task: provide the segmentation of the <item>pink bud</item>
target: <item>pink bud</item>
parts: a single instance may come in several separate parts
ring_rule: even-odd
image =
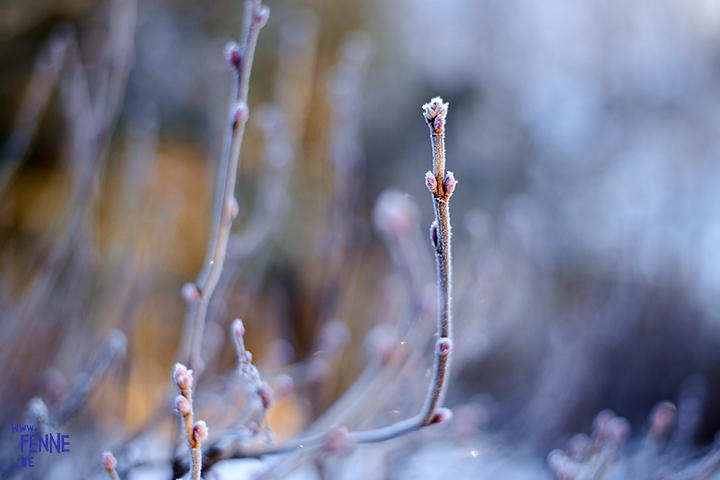
[[[457,182],[455,179],[453,172],[449,171],[446,174],[443,184],[444,184],[444,188],[447,194],[452,194],[455,189]]]
[[[436,349],[439,354],[444,356],[449,354],[452,348],[453,344],[452,340],[446,337],[442,337],[437,340],[436,345]]]
[[[346,427],[340,427],[331,432],[325,440],[324,449],[327,453],[334,455],[346,455],[350,453],[352,449],[352,445],[349,433]]]
[[[193,379],[192,370],[188,370],[183,364],[177,363],[176,364],[173,371],[173,379],[176,385],[182,390],[191,389],[193,384]]]
[[[188,302],[188,303],[192,302],[196,302],[201,300],[201,293],[197,286],[193,283],[186,283],[181,290],[181,295],[184,301]]]
[[[102,459],[103,467],[108,471],[113,471],[117,466],[117,461],[111,451],[105,451],[102,455]]]
[[[253,18],[253,22],[260,27],[264,26],[268,22],[270,12],[269,7],[264,5],[260,7],[259,11],[254,14]]]
[[[244,326],[243,322],[239,319],[235,319],[237,320],[234,320],[231,326],[231,332],[234,338],[241,338],[244,336],[245,332]]]
[[[184,415],[189,415],[191,411],[191,407],[190,403],[187,398],[181,395],[177,395],[175,402],[175,407],[178,412]]]
[[[226,203],[226,208],[229,214],[231,219],[234,220],[237,216],[239,212],[239,207],[237,199],[233,196],[233,197],[229,198]]]
[[[207,439],[209,432],[206,422],[202,420],[195,422],[193,429],[193,438],[196,442],[200,443]]]
[[[235,113],[234,118],[235,125],[243,124],[247,121],[249,114],[248,105],[244,102],[237,104]]]
[[[675,418],[676,412],[676,408],[672,403],[666,402],[662,402],[656,406],[651,416],[651,426],[650,431],[652,435],[658,438],[663,438],[671,428]]]
[[[225,57],[230,67],[236,69],[240,68],[241,60],[241,55],[239,47],[237,43],[231,41],[226,44],[225,49]]]
[[[428,103],[423,105],[424,116],[429,125],[436,129],[435,120],[438,115],[443,115],[441,116],[446,117],[448,108],[448,104],[443,102],[441,97],[435,97]],[[444,125],[444,118],[440,121],[443,122],[441,126]]]
[[[263,408],[266,410],[273,406],[275,402],[273,396],[273,392],[270,386],[267,382],[263,382],[261,386],[259,387],[258,392],[263,404]]]
[[[435,117],[434,124],[435,132],[439,134],[440,133],[444,133],[445,119],[443,114],[439,114]]]
[[[615,418],[615,414],[610,410],[603,410],[597,414],[593,422],[593,427],[597,434],[604,437],[607,432],[607,426],[610,421]]]
[[[631,428],[629,422],[625,418],[619,417],[615,417],[608,422],[607,427],[607,431],[612,447],[619,448],[630,435]]]
[[[427,171],[425,175],[425,183],[430,192],[434,193],[437,187],[437,180],[434,175],[431,171]]]
[[[438,408],[435,412],[432,419],[431,423],[443,424],[448,422],[452,419],[453,415],[452,411],[447,408]]]
[[[438,234],[438,226],[437,221],[433,221],[430,228],[430,236],[431,242],[434,247],[438,246],[439,239]]]

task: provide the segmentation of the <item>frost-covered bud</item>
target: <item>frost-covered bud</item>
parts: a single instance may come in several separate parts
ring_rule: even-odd
[[[629,422],[625,418],[619,417],[615,417],[609,421],[607,425],[607,432],[611,446],[618,449],[625,441],[629,437],[631,429]]]
[[[181,290],[181,295],[184,301],[189,303],[192,302],[197,302],[201,300],[201,293],[199,289],[195,283],[188,283],[184,284]]]
[[[568,443],[568,448],[567,446],[568,453],[573,460],[577,461],[581,461],[586,455],[590,447],[591,443],[591,439],[587,435],[582,433],[578,433],[572,437]]]
[[[267,22],[269,18],[270,12],[269,7],[264,5],[260,7],[258,12],[253,15],[253,22],[260,27],[264,26]]]
[[[266,410],[273,406],[275,402],[272,389],[267,382],[263,382],[261,386],[258,389],[258,394],[262,400],[263,408]]]
[[[173,380],[176,385],[182,390],[191,389],[193,384],[193,379],[192,370],[187,369],[184,365],[180,363],[176,363],[173,372]]]
[[[445,175],[444,182],[443,181],[445,191],[448,195],[453,193],[455,189],[457,182],[455,179],[453,172],[449,171]]]
[[[442,114],[438,114],[435,118],[434,123],[433,125],[436,133],[444,133],[445,119],[444,115]]]
[[[438,339],[436,343],[436,347],[437,353],[444,356],[449,354],[453,346],[453,343],[451,339],[446,337],[443,337]]]
[[[559,450],[553,450],[548,454],[547,461],[548,465],[555,475],[558,480],[570,480],[576,477],[580,466],[579,464],[573,461],[563,452]]]
[[[326,453],[333,455],[346,455],[350,453],[352,449],[352,443],[349,436],[349,433],[346,427],[340,427],[329,433],[328,437],[326,439],[323,447]]]
[[[193,430],[193,438],[196,442],[200,443],[207,439],[209,432],[206,422],[202,420],[200,420],[194,423]]]
[[[655,407],[653,412],[651,415],[651,423],[650,432],[652,436],[659,439],[664,438],[674,423],[676,412],[676,406],[669,402],[662,402]]]
[[[239,69],[242,59],[239,46],[236,42],[231,41],[226,44],[224,52],[226,60],[229,66],[234,69]]]
[[[431,423],[443,424],[448,422],[452,419],[453,415],[452,411],[447,408],[438,408],[433,415]]]
[[[597,414],[593,422],[593,428],[594,432],[598,437],[603,438],[607,435],[607,427],[609,423],[615,416],[614,412],[610,410],[603,410]]]
[[[235,320],[234,320],[231,326],[231,331],[233,338],[238,338],[242,339],[244,337],[245,331],[244,325],[241,319],[237,319]]]
[[[175,402],[175,407],[178,412],[185,416],[190,414],[191,410],[191,405],[187,398],[182,395],[177,395]]]
[[[234,116],[234,121],[235,125],[243,124],[247,121],[249,114],[248,105],[244,102],[242,102],[237,105]]]
[[[440,115],[446,118],[448,109],[448,104],[443,102],[442,97],[435,97],[428,103],[423,105],[424,115],[425,118],[428,123],[435,128],[437,128],[435,124],[435,119]]]
[[[117,461],[111,451],[105,451],[102,455],[102,460],[103,466],[106,470],[110,472],[114,470],[117,466]]]
[[[439,239],[438,232],[438,226],[437,221],[433,221],[430,228],[430,236],[431,242],[434,247],[438,246]]]
[[[425,175],[425,183],[430,192],[434,193],[436,191],[437,187],[437,180],[434,175],[431,171],[427,171]]]
[[[231,219],[234,220],[237,216],[239,212],[239,205],[237,199],[233,196],[228,199],[225,207],[227,210]]]
[[[279,398],[290,398],[293,394],[294,384],[293,380],[289,375],[285,374],[281,374],[276,377],[275,381],[276,385],[275,392]]]

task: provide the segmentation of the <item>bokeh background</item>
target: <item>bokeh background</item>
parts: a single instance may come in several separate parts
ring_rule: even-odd
[[[490,464],[508,478],[550,478],[543,457],[575,432],[591,432],[594,414],[607,408],[628,419],[635,439],[645,435],[652,406],[666,399],[678,406],[674,440],[702,453],[720,426],[720,3],[710,0],[323,1],[289,1],[268,1],[272,17],[260,35],[250,87],[250,117],[241,154],[234,262],[211,309],[206,338],[208,389],[232,364],[232,351],[224,333],[234,317],[245,321],[248,347],[263,372],[289,371],[303,385],[292,398],[281,401],[270,417],[280,439],[292,437],[335,403],[379,352],[398,344],[413,329],[428,333],[416,350],[432,345],[434,259],[425,235],[433,214],[422,176],[431,166],[430,145],[420,106],[437,94],[450,104],[447,128],[448,167],[460,182],[452,200],[457,348],[447,405],[456,408],[456,422],[408,441],[376,447],[364,478],[436,478],[444,460],[412,453],[435,441],[452,453],[459,478],[480,478]],[[128,351],[96,386],[68,425],[88,466],[80,476],[95,475],[97,453],[151,424],[170,394],[169,373],[176,358],[185,306],[178,292],[200,272],[212,225],[214,185],[226,127],[231,76],[223,55],[224,44],[240,35],[242,4],[224,1],[94,0],[37,1],[4,0],[0,5],[0,265],[2,426],[25,418],[28,400],[39,395],[52,411],[67,408],[67,396],[99,354],[112,328],[125,333]],[[422,404],[427,358],[407,378],[407,387],[359,410],[358,425],[377,426]],[[348,342],[314,371],[307,357],[321,351],[335,320],[347,326]],[[413,286],[395,265],[404,258],[421,284]],[[324,478],[355,477],[338,462]],[[287,136],[278,141],[276,108],[284,114]],[[251,250],[247,232],[265,232]],[[386,189],[385,206],[374,206]],[[45,472],[64,472],[56,463]]]

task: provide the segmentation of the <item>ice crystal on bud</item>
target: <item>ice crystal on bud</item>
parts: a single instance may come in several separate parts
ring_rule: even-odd
[[[435,412],[432,419],[432,423],[443,424],[448,422],[452,419],[453,415],[452,411],[447,408],[438,408]]]
[[[453,343],[451,339],[446,337],[442,337],[437,340],[436,347],[439,354],[444,355],[448,355],[452,349]]]
[[[193,283],[186,283],[181,290],[181,295],[183,299],[187,302],[198,302],[201,298],[201,293],[197,286]]]
[[[433,221],[430,228],[430,238],[433,246],[437,247],[439,239],[438,234],[438,226],[437,221]]]
[[[437,133],[438,132],[444,132],[444,130],[445,118],[443,114],[438,114],[435,118],[434,123],[434,127]]]
[[[437,180],[434,175],[431,171],[427,171],[425,175],[425,183],[430,192],[434,193],[437,187]]]
[[[231,41],[226,44],[225,49],[225,57],[230,67],[237,69],[240,67],[241,61],[241,55],[239,47],[237,43]]]
[[[425,116],[428,121],[434,120],[435,117],[439,114],[447,115],[448,104],[443,102],[442,98],[438,96],[439,97],[434,97],[431,101],[423,105],[422,109],[423,108]]]
[[[193,384],[193,379],[192,370],[187,369],[184,365],[180,363],[176,363],[173,372],[173,379],[175,384],[182,390],[191,389]]]
[[[175,402],[175,407],[178,412],[184,415],[188,415],[191,411],[191,407],[190,403],[187,398],[181,395],[177,395]]]
[[[202,420],[195,422],[193,429],[193,438],[196,442],[200,443],[207,439],[209,432],[206,422]]]
[[[117,461],[111,451],[105,451],[102,455],[102,460],[103,466],[106,470],[110,471],[114,470],[117,466]]]
[[[455,179],[453,172],[449,171],[445,175],[444,182],[443,181],[445,192],[448,194],[452,194],[455,189],[457,182]]]
[[[448,111],[448,103],[443,103],[442,97],[435,97],[428,103],[423,105],[424,116],[429,125],[433,127],[436,130],[442,130],[444,127],[444,121]],[[439,116],[443,117],[440,121],[435,119]]]

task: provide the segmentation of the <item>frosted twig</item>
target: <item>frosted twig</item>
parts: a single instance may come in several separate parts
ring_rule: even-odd
[[[426,184],[433,194],[436,218],[431,229],[431,239],[436,252],[438,283],[438,329],[434,357],[434,369],[424,406],[418,415],[385,427],[366,431],[349,432],[342,434],[349,444],[376,443],[396,438],[432,424],[447,422],[452,416],[452,412],[445,408],[440,408],[446,388],[446,382],[452,349],[451,286],[450,223],[448,200],[454,191],[457,183],[452,172],[445,173],[444,127],[447,114],[447,105],[438,97],[424,106],[425,118],[430,127],[433,150],[433,171],[426,174]],[[260,457],[265,455],[287,453],[301,449],[311,450],[325,445],[333,436],[334,430],[296,439],[276,447],[271,446],[258,449],[243,449],[236,446],[233,451],[217,452],[218,456],[212,462],[232,458]]]
[[[116,470],[117,465],[117,461],[111,451],[107,451],[102,454],[102,460],[103,466],[107,472],[111,480],[119,480],[118,474]]]
[[[192,370],[188,370],[184,365],[177,363],[174,368],[172,376],[174,383],[178,388],[181,394],[176,397],[175,408],[182,416],[185,427],[185,432],[191,454],[191,480],[199,480],[202,469],[202,453],[201,444],[208,436],[208,430],[207,425],[203,420],[194,422],[194,414],[192,396],[192,389],[194,381]]]
[[[219,172],[217,201],[215,209],[215,227],[208,249],[204,267],[194,284],[187,284],[183,291],[188,305],[186,314],[181,347],[181,356],[199,373],[202,368],[200,353],[209,301],[222,273],[232,221],[237,216],[239,207],[234,195],[241,144],[248,115],[247,101],[250,76],[257,38],[260,30],[269,17],[269,9],[261,4],[261,0],[246,0],[245,7],[244,30],[241,48],[234,44],[227,46],[227,59],[235,74],[231,99],[229,126],[225,147]]]

